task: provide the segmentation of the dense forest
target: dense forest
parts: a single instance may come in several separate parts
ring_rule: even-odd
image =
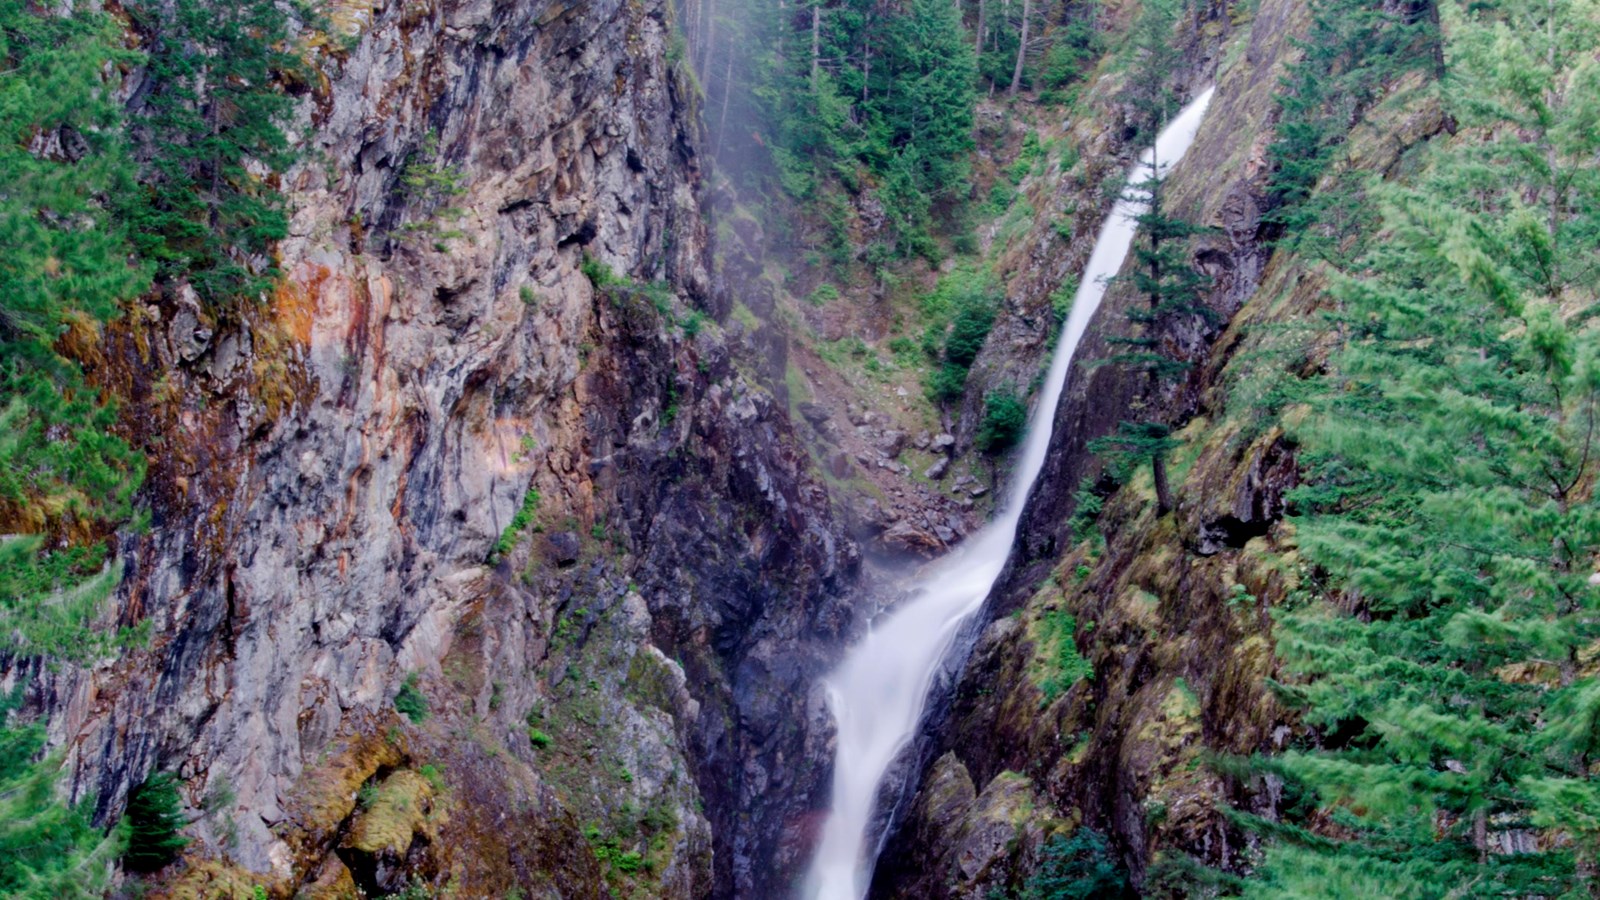
[[[1307,1],[1294,58],[1273,85],[1272,132],[1260,138],[1265,187],[1256,242],[1321,285],[1310,315],[1254,331],[1251,357],[1230,369],[1221,405],[1244,441],[1280,429],[1299,466],[1272,566],[1285,590],[1269,604],[1236,583],[1234,601],[1269,621],[1276,663],[1264,688],[1287,711],[1289,738],[1245,753],[1208,753],[1200,764],[1233,787],[1225,827],[1248,849],[1224,863],[1179,849],[1135,879],[1104,823],[1052,828],[1042,850],[995,895],[1047,900],[1131,895],[1289,897],[1592,897],[1600,854],[1600,512],[1594,494],[1600,454],[1600,8],[1588,0]],[[15,897],[101,897],[169,867],[189,846],[176,772],[152,771],[111,811],[62,779],[63,757],[18,672],[96,664],[152,642],[148,622],[115,602],[127,537],[163,527],[163,501],[145,482],[174,439],[147,425],[178,392],[160,376],[129,381],[108,362],[108,343],[137,335],[154,308],[189,308],[199,325],[223,333],[266,313],[285,278],[275,247],[289,234],[288,174],[338,162],[307,157],[296,111],[341,45],[322,5],[196,0],[58,9],[5,0],[0,11],[0,499],[0,656],[10,662],[0,707],[0,893]],[[1169,524],[1184,510],[1201,381],[1227,317],[1196,249],[1218,225],[1188,218],[1157,175],[1126,185],[1119,174],[1194,92],[1202,19],[1248,16],[1247,2],[1221,12],[1195,0],[1145,0],[1131,10],[1084,0],[771,0],[690,0],[671,12],[669,60],[693,91],[715,180],[782,251],[795,318],[875,292],[903,305],[887,332],[816,340],[862,372],[892,366],[917,387],[929,421],[961,422],[993,478],[1024,432],[1034,381],[982,374],[1016,266],[990,224],[1031,206],[1018,185],[1051,169],[1087,180],[1074,147],[992,141],[986,121],[1089,120],[1112,140],[1116,177],[1083,187],[1095,214],[1129,190],[1151,195],[1129,265],[1112,286],[1130,296],[1098,367],[1125,374],[1134,397],[1087,446],[1094,461],[1068,514],[1083,558],[1097,561],[1110,538],[1100,510],[1132,501]],[[1384,172],[1364,167],[1353,129],[1386,104],[1435,105],[1447,126]],[[392,187],[421,206],[454,202],[457,177],[432,134]],[[1046,701],[1096,679],[1089,632],[1068,619],[1044,674]],[[646,296],[651,286],[583,258],[596,291]],[[540,494],[528,486],[522,512],[487,556],[507,556],[536,515]],[[595,840],[609,878],[633,877],[641,858]],[[412,680],[392,700],[401,713],[429,710]],[[538,750],[553,741],[530,711],[526,730]],[[1071,285],[1061,285],[1050,327],[1066,316]]]

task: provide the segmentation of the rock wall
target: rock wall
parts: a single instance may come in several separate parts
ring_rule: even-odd
[[[1308,20],[1305,7],[1287,0],[1264,0],[1247,21],[1205,16],[1189,22],[1183,79],[1193,90],[1213,82],[1218,90],[1195,143],[1164,189],[1171,210],[1213,230],[1195,241],[1193,263],[1213,280],[1207,302],[1225,322],[1184,337],[1191,377],[1157,398],[1168,417],[1182,425],[1170,464],[1179,507],[1158,518],[1148,471],[1108,495],[1088,538],[1073,520],[1080,486],[1101,476],[1088,442],[1112,431],[1140,390],[1118,367],[1098,364],[1118,352],[1113,339],[1125,331],[1124,310],[1141,299],[1114,287],[1081,345],[1060,407],[1049,457],[1024,515],[1019,542],[985,613],[986,621],[945,707],[932,716],[919,791],[887,844],[871,896],[979,898],[1023,889],[1046,841],[1087,826],[1110,838],[1113,858],[1142,896],[1188,896],[1183,860],[1236,870],[1246,858],[1251,838],[1229,824],[1221,808],[1234,805],[1271,815],[1271,786],[1234,780],[1208,760],[1280,746],[1292,734],[1293,718],[1265,689],[1274,672],[1269,609],[1292,591],[1300,575],[1284,496],[1298,480],[1294,446],[1279,429],[1259,426],[1251,399],[1235,389],[1255,366],[1315,367],[1331,341],[1315,327],[1325,281],[1316,266],[1269,246],[1261,221],[1278,78]],[[1436,103],[1413,84],[1398,84],[1349,136],[1350,165],[1388,175],[1408,148],[1446,127]],[[1283,334],[1293,328],[1295,355],[1260,358],[1264,337]],[[1051,682],[1072,655],[1092,664],[1092,677]],[[1116,114],[1101,83],[1102,120]]]
[[[174,896],[263,884],[279,895],[452,884],[465,895],[598,896],[623,888],[662,897],[775,896],[795,871],[807,805],[820,784],[813,682],[845,618],[838,601],[858,560],[792,435],[782,390],[784,336],[770,325],[730,320],[733,298],[761,294],[746,274],[715,266],[694,88],[673,63],[671,12],[665,1],[341,3],[329,7],[326,33],[303,34],[319,78],[299,91],[303,162],[284,178],[293,231],[279,249],[285,279],[270,302],[217,319],[177,288],[124,319],[95,371],[125,397],[130,430],[152,454],[151,529],[122,538],[123,582],[107,624],[149,629],[123,657],[80,670],[11,663],[9,679],[38,674],[34,703],[70,754],[73,792],[109,815],[152,770],[177,771],[197,839],[163,882]],[[414,723],[394,710],[401,690],[419,691],[433,714]]]

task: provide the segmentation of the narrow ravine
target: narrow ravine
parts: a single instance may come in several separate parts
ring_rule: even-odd
[[[811,900],[859,900],[864,897],[880,847],[876,840],[869,846],[867,833],[879,787],[891,764],[909,742],[922,715],[932,679],[964,623],[981,608],[1009,556],[1024,504],[1042,467],[1052,436],[1054,417],[1076,349],[1105,292],[1108,279],[1120,269],[1135,236],[1137,220],[1149,198],[1131,190],[1112,208],[1083,275],[1041,394],[1033,410],[1011,487],[995,519],[952,554],[927,568],[912,591],[912,598],[873,628],[825,681],[829,706],[838,727],[830,813],[803,892]],[[1129,183],[1141,183],[1152,166],[1163,175],[1182,158],[1195,136],[1213,94],[1209,87],[1179,113],[1130,171]]]

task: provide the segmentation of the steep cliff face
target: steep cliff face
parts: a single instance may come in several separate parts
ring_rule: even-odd
[[[152,770],[177,771],[198,839],[167,880],[174,895],[259,882],[285,896],[305,885],[332,894],[451,882],[467,895],[603,896],[609,888],[656,896],[773,895],[798,863],[773,855],[806,821],[793,809],[817,789],[811,685],[843,617],[836,600],[858,563],[791,432],[781,386],[784,338],[769,325],[729,319],[735,297],[760,290],[714,265],[693,87],[677,70],[666,2],[519,3],[448,0],[434,3],[334,3],[322,33],[303,35],[321,79],[300,89],[305,161],[285,178],[293,231],[279,249],[285,276],[270,305],[218,324],[179,290],[125,319],[96,371],[129,399],[130,421],[153,455],[150,531],[125,537],[115,623],[149,627],[148,645],[89,670],[42,671],[36,701],[71,754],[74,792],[111,811]]]
[[[1111,837],[1111,857],[1144,896],[1186,895],[1160,864],[1190,857],[1212,866],[1237,867],[1250,841],[1220,811],[1230,803],[1272,814],[1271,786],[1238,783],[1206,763],[1209,754],[1242,754],[1283,745],[1294,720],[1265,689],[1275,671],[1268,610],[1298,583],[1293,528],[1284,521],[1286,492],[1297,483],[1295,448],[1278,429],[1260,429],[1240,381],[1258,362],[1263,336],[1296,328],[1298,355],[1264,364],[1314,367],[1328,345],[1313,329],[1323,282],[1316,267],[1268,245],[1261,221],[1277,79],[1307,21],[1303,5],[1267,0],[1248,19],[1206,18],[1191,21],[1185,37],[1188,85],[1217,84],[1217,94],[1194,145],[1164,189],[1170,209],[1213,230],[1196,241],[1192,262],[1212,279],[1207,303],[1226,324],[1186,336],[1191,376],[1157,401],[1183,427],[1171,466],[1179,500],[1175,514],[1158,517],[1148,471],[1109,495],[1096,521],[1074,521],[1080,486],[1102,475],[1088,442],[1112,431],[1140,390],[1131,376],[1108,364],[1133,296],[1114,287],[1081,346],[1056,418],[1055,438],[1008,566],[985,612],[986,622],[922,749],[921,785],[885,849],[872,896],[977,898],[1022,889],[1048,838],[1088,827]],[[1401,83],[1350,135],[1351,166],[1388,175],[1410,148],[1446,127],[1435,101]],[[1114,78],[1090,87],[1098,120],[1115,119]],[[1056,241],[1041,232],[1029,243],[1039,272]],[[997,323],[997,333],[1025,328],[1026,317]],[[1055,197],[1072,196],[1072,179],[1061,179]],[[1022,290],[1023,305],[1050,289]],[[1082,657],[1084,672],[1062,661]]]

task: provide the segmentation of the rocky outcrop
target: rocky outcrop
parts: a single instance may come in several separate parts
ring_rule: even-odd
[[[1021,534],[948,705],[932,717],[934,737],[912,814],[889,838],[873,895],[980,898],[983,886],[950,875],[947,853],[984,821],[970,788],[1019,774],[1028,778],[1045,804],[1110,837],[1116,860],[1143,896],[1185,896],[1189,890],[1166,863],[1191,858],[1206,865],[1237,869],[1247,859],[1252,838],[1231,825],[1221,808],[1232,805],[1270,815],[1276,798],[1262,785],[1238,781],[1209,760],[1280,747],[1292,732],[1293,718],[1265,688],[1275,671],[1268,609],[1291,594],[1302,577],[1285,498],[1299,478],[1294,442],[1279,429],[1261,427],[1261,398],[1239,389],[1254,365],[1251,354],[1293,325],[1296,368],[1314,371],[1330,340],[1306,325],[1326,300],[1318,269],[1264,243],[1260,218],[1277,75],[1306,19],[1302,5],[1264,1],[1249,22],[1198,20],[1187,55],[1193,85],[1214,79],[1218,91],[1197,139],[1164,191],[1172,209],[1212,229],[1194,248],[1194,262],[1213,279],[1207,301],[1228,323],[1223,329],[1195,328],[1183,345],[1192,362],[1190,380],[1156,398],[1180,429],[1174,454],[1178,507],[1172,515],[1157,516],[1149,473],[1138,472],[1120,488],[1103,478],[1087,444],[1112,429],[1140,390],[1114,367],[1095,364],[1111,355],[1130,296],[1113,288],[1080,348],[1061,406],[1048,459],[1023,518]],[[1349,157],[1363,169],[1387,174],[1407,148],[1448,126],[1428,92],[1401,83],[1350,135]],[[1073,516],[1083,486],[1100,493],[1105,503],[1091,526]],[[1018,855],[997,864],[1015,890],[1039,860]],[[1040,828],[1056,823],[1052,812],[1029,818]]]
[[[655,896],[774,896],[796,869],[797,837],[818,782],[813,683],[845,619],[837,601],[858,560],[792,431],[782,392],[783,334],[729,319],[735,298],[760,287],[714,264],[693,86],[670,62],[671,11],[664,2],[363,4],[340,1],[326,17],[331,33],[302,36],[320,74],[299,106],[304,162],[284,178],[293,224],[279,251],[285,277],[269,303],[214,322],[181,295],[155,299],[111,336],[100,377],[126,397],[131,428],[155,459],[147,493],[155,528],[125,536],[114,623],[147,629],[151,641],[97,667],[42,673],[34,700],[70,753],[73,795],[96,797],[102,816],[118,811],[130,787],[156,769],[177,771],[196,820],[189,862],[171,872],[171,891],[226,870],[286,896],[300,887],[387,889],[409,881],[454,882],[468,895],[599,896],[628,884]],[[423,697],[432,715],[402,719],[391,702],[406,683]],[[416,171],[450,187],[448,203],[414,188]]]

